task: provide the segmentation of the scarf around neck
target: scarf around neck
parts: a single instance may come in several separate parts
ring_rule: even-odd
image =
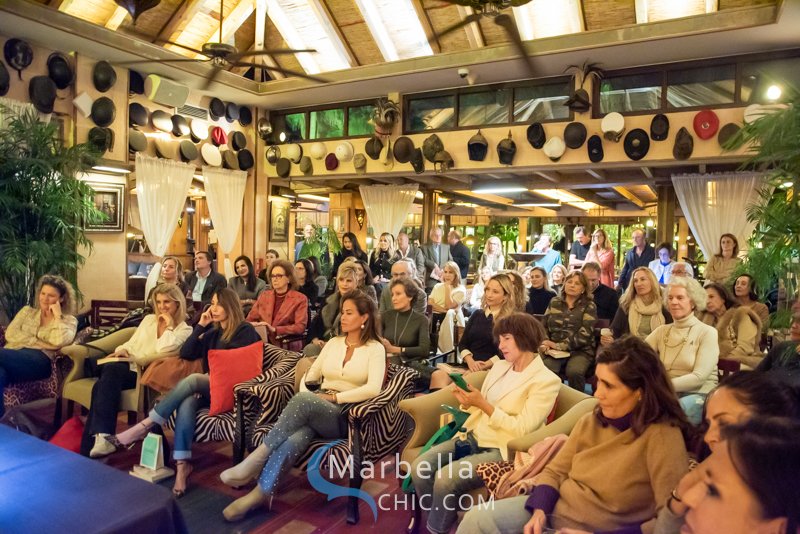
[[[658,326],[665,324],[665,319],[662,310],[662,306],[660,300],[654,299],[652,303],[646,305],[641,298],[636,297],[632,299],[628,312],[629,333],[638,337],[639,335],[638,329],[641,322],[642,316],[650,316],[650,322],[651,332],[655,330]]]

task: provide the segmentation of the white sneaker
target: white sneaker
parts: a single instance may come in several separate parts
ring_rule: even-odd
[[[113,453],[118,449],[105,438],[110,434],[100,433],[95,435],[95,443],[89,454],[90,458],[99,458],[104,457]]]

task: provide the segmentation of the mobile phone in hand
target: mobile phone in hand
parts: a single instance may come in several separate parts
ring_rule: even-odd
[[[464,379],[462,374],[458,373],[450,373],[449,376],[457,386],[463,390],[468,392],[469,388],[467,383]]]

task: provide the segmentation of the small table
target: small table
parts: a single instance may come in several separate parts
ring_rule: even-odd
[[[182,515],[170,491],[165,488],[140,480],[118,470],[68,451],[0,424],[0,532],[5,534],[38,532],[59,533],[129,532],[134,533],[186,533],[187,529]]]

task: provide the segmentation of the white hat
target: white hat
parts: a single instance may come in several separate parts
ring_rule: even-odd
[[[604,117],[601,122],[601,126],[605,139],[615,142],[619,142],[625,130],[625,119],[619,112],[611,112]]]
[[[771,104],[767,105],[755,104],[751,104],[745,108],[744,112],[743,121],[745,124],[749,124],[762,117],[783,109],[786,109],[788,106],[784,104]]]
[[[561,137],[557,136],[553,136],[547,140],[543,147],[544,154],[553,161],[558,161],[563,155],[565,153],[566,147],[565,143]]]
[[[337,158],[340,162],[344,162],[351,161],[354,156],[354,149],[352,144],[348,141],[344,141],[337,146],[335,150],[335,154]]]
[[[288,159],[294,163],[298,163],[302,157],[303,153],[302,147],[299,144],[293,143],[286,146],[285,151],[285,155]]]
[[[215,146],[211,143],[207,143],[202,145],[201,150],[201,154],[202,158],[207,165],[215,167],[219,167],[222,163],[222,159],[221,154],[219,148]]]
[[[313,159],[320,160],[324,159],[327,153],[327,150],[325,144],[321,142],[317,142],[312,144],[310,148],[310,155]]]

